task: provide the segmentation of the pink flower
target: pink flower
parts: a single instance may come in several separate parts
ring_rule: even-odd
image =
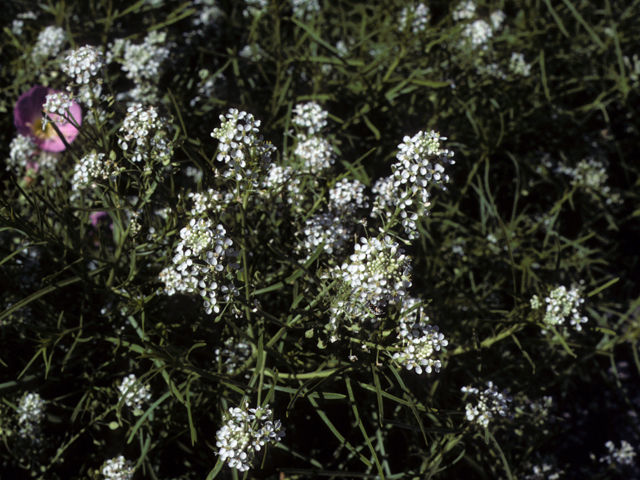
[[[41,150],[51,152],[60,152],[66,149],[64,141],[60,138],[50,122],[42,129],[43,117],[42,110],[48,94],[59,92],[43,86],[38,85],[33,87],[27,92],[20,96],[14,108],[14,124],[20,134],[32,137]],[[79,132],[74,125],[66,121],[59,114],[49,114],[49,117],[53,120],[68,144],[73,143]],[[81,126],[82,115],[80,106],[73,101],[69,112],[77,125]]]
[[[94,228],[98,228],[100,224],[106,223],[110,224],[110,228],[113,229],[113,225],[111,224],[111,220],[107,212],[103,211],[99,211],[93,213],[89,216],[91,224]]]

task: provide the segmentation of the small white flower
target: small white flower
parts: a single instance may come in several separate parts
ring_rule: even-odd
[[[24,136],[19,134],[10,142],[10,153],[9,158],[7,161],[7,171],[12,169],[21,174],[27,167],[29,162],[36,153],[37,151],[37,147],[33,139],[29,136]]]
[[[258,178],[267,171],[272,163],[271,156],[276,148],[270,143],[265,141],[259,133],[260,120],[256,120],[252,114],[232,108],[225,116],[220,114],[221,126],[213,130],[211,136],[219,140],[217,160],[225,163],[230,167],[222,173],[224,177],[239,180],[248,180],[251,186],[255,188],[259,186]]]
[[[62,65],[62,69],[66,74],[75,79],[75,82],[79,84],[88,84],[92,77],[97,76],[104,63],[102,52],[92,46],[83,46],[78,49],[73,51],[67,55]]]
[[[72,107],[73,103],[69,95],[63,92],[56,92],[54,93],[47,94],[44,106],[42,107],[43,111],[49,114],[64,116],[69,117],[68,111]],[[43,130],[46,125],[45,117],[43,119]]]
[[[437,326],[427,324],[429,318],[425,315],[418,299],[409,298],[403,301],[400,323],[398,329],[400,339],[399,346],[403,350],[395,353],[392,358],[401,365],[405,366],[407,370],[413,370],[419,374],[424,372],[428,373],[440,371],[441,363],[435,356],[437,352],[448,345],[448,341],[444,339],[444,335],[440,333]]]
[[[120,174],[123,168],[117,166],[114,162],[109,159],[104,160],[105,154],[98,154],[94,152],[84,156],[74,167],[74,175],[72,179],[72,190],[80,190],[95,187],[98,181],[107,181],[116,177]]]
[[[121,384],[118,388],[120,395],[119,401],[123,400],[128,407],[137,409],[141,409],[144,402],[149,402],[151,398],[151,394],[148,387],[139,383],[134,374],[130,374],[122,380]]]
[[[242,408],[235,407],[229,409],[226,422],[216,434],[216,445],[219,449],[217,453],[229,466],[241,472],[247,471],[251,468],[255,453],[267,444],[274,444],[280,442],[285,435],[285,430],[282,426],[280,420],[271,421],[272,413],[267,404],[264,408],[258,407],[252,409],[248,408],[248,401]]]
[[[510,61],[509,65],[509,69],[512,73],[526,77],[530,76],[531,70],[531,65],[527,64],[522,53],[513,52]]]
[[[58,55],[66,41],[66,34],[63,28],[51,26],[48,26],[38,34],[37,42],[31,54],[34,62],[39,63],[44,61],[50,57],[54,57]]]
[[[509,396],[507,389],[500,393],[492,381],[487,381],[487,388],[483,391],[473,387],[462,387],[460,391],[474,396],[478,400],[476,404],[467,403],[465,407],[467,420],[471,422],[476,423],[484,427],[488,427],[490,421],[496,414],[505,417],[508,415],[508,402],[512,402],[512,397]]]
[[[130,480],[133,478],[134,470],[133,463],[132,463],[121,455],[115,458],[107,460],[104,465],[101,472],[104,476],[106,480]]]
[[[622,439],[620,448],[618,449],[612,441],[607,441],[605,445],[609,452],[609,454],[604,456],[599,459],[600,462],[605,462],[610,465],[612,464],[617,465],[633,465],[635,462],[634,458],[636,454],[632,446],[626,441]]]
[[[167,133],[163,127],[166,123],[166,119],[160,118],[155,107],[151,106],[146,108],[141,104],[135,104],[127,108],[127,114],[119,131],[118,144],[123,151],[127,153],[127,158],[134,163],[143,162],[158,162],[168,166],[173,154],[173,144],[167,138]]]
[[[297,17],[303,19],[307,21],[311,20],[320,10],[320,5],[318,0],[292,0],[293,14]]]
[[[562,325],[568,318],[570,323],[578,331],[582,330],[582,324],[587,322],[588,318],[580,314],[579,310],[584,301],[581,297],[579,288],[575,285],[568,291],[565,286],[560,286],[553,290],[548,297],[543,300],[546,305],[546,310],[543,322],[551,326]],[[534,295],[531,300],[531,304],[532,308],[537,309],[543,306],[543,304],[538,297]]]
[[[21,399],[17,409],[18,419],[18,423],[20,427],[19,435],[24,438],[30,438],[37,441],[37,437],[39,430],[40,424],[44,418],[44,405],[45,403],[38,393],[27,393]]]
[[[296,105],[293,111],[295,114],[292,120],[293,124],[303,127],[307,129],[306,136],[311,136],[317,133],[327,125],[328,112],[324,110],[316,102],[310,102],[308,103]]]
[[[296,156],[304,161],[304,165],[302,166],[301,173],[307,173],[316,174],[329,168],[335,163],[335,153],[331,144],[326,140],[317,136],[307,137],[303,135],[298,135],[299,142],[294,152]]]
[[[166,45],[166,32],[162,32],[155,30],[147,34],[142,44],[135,44],[128,40],[118,39],[110,46],[110,50],[107,54],[107,64],[116,61],[122,64],[122,70],[127,71],[126,76],[137,84],[147,81],[156,81],[161,72],[160,68],[162,63],[168,58],[170,51]]]
[[[501,10],[495,10],[495,11],[491,13],[490,18],[492,26],[494,30],[498,30],[499,29],[506,18],[506,14]]]
[[[330,309],[331,318],[328,327],[329,333],[335,337],[339,326],[343,324],[356,330],[360,324],[366,320],[374,320],[384,313],[389,302],[402,300],[411,286],[411,262],[397,242],[393,242],[388,235],[381,240],[376,238],[369,239],[361,238],[354,248],[354,252],[342,266],[331,271],[330,275],[340,281],[343,293],[337,297]]]
[[[247,5],[246,10],[243,10],[243,15],[246,17],[252,16],[255,17],[259,17],[264,14],[268,6],[268,0],[244,0]]]
[[[453,19],[456,21],[473,18],[475,16],[476,6],[473,0],[466,0],[457,5],[453,13]]]
[[[480,48],[484,50],[488,48],[487,42],[493,35],[493,31],[490,25],[485,21],[480,19],[466,25],[462,32],[462,36],[469,40],[471,48]]]
[[[181,241],[177,245],[173,259],[173,264],[164,269],[160,274],[160,278],[165,284],[164,293],[171,295],[176,293],[195,294],[202,296],[206,314],[219,313],[220,309],[219,305],[220,300],[227,302],[231,296],[236,294],[237,290],[234,285],[232,271],[241,268],[234,260],[240,254],[232,247],[233,241],[226,237],[226,231],[222,225],[215,226],[210,220],[192,218],[187,227],[183,228],[180,232]]]

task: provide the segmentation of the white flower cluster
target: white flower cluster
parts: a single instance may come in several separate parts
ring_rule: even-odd
[[[486,21],[479,19],[466,25],[462,32],[462,36],[468,40],[472,48],[477,48],[479,47],[484,50],[488,49],[487,42],[493,35],[492,27]]]
[[[583,330],[581,324],[586,323],[589,319],[585,316],[581,316],[579,311],[580,307],[585,301],[580,295],[580,289],[575,285],[569,290],[564,286],[560,286],[553,290],[545,299],[546,311],[543,322],[550,326],[554,326],[563,324],[567,318],[577,331]],[[534,295],[530,301],[531,305],[533,309],[539,309],[544,305],[538,296]]]
[[[454,239],[452,243],[452,252],[462,257],[466,256],[465,255],[464,247],[465,247],[467,240],[461,237],[457,237],[459,238]]]
[[[509,70],[513,73],[521,76],[526,77],[530,76],[531,70],[531,65],[526,62],[522,53],[511,52],[512,53],[509,65]]]
[[[338,50],[339,54],[340,57],[344,57],[348,56],[350,50],[349,46],[353,43],[353,39],[349,39],[349,45],[344,40],[339,40],[336,44],[336,49]]]
[[[303,104],[299,104],[295,106],[294,111],[295,115],[292,120],[292,123],[299,126],[307,129],[306,135],[310,136],[321,131],[327,124],[328,111],[323,110],[321,106],[314,102],[310,102]]]
[[[399,23],[399,31],[405,31],[409,25],[409,21],[411,21],[410,25],[412,33],[416,35],[427,28],[430,18],[430,9],[423,3],[419,3],[417,6],[413,5],[410,7],[404,7],[400,14]]]
[[[637,82],[640,78],[640,59],[638,54],[634,54],[631,59],[627,56],[623,56],[623,61],[625,65],[629,71],[629,79],[633,82]]]
[[[17,13],[17,18],[25,20],[37,20],[39,13],[38,13],[31,11],[26,11],[28,12]]]
[[[12,21],[12,25],[11,30],[14,35],[18,36],[22,35],[23,31],[24,24],[24,20],[20,19],[15,19]]]
[[[20,428],[19,435],[24,438],[28,437],[35,438],[39,430],[40,424],[44,417],[44,405],[45,403],[38,393],[27,393],[21,399],[17,409],[18,421]]]
[[[209,189],[203,193],[189,192],[188,197],[193,203],[190,213],[192,217],[199,217],[209,212],[215,212],[220,213],[223,209],[227,207],[232,200],[233,196],[231,193],[222,193],[213,189]]]
[[[437,185],[444,189],[444,183],[449,181],[448,175],[444,174],[444,163],[454,164],[453,153],[442,147],[440,142],[447,139],[433,131],[426,133],[421,131],[413,137],[405,136],[402,144],[398,145],[399,151],[397,155],[398,162],[392,165],[393,176],[388,178],[381,178],[374,184],[373,191],[376,195],[371,216],[386,216],[387,220],[395,214],[395,207],[399,207],[402,224],[410,240],[418,238],[416,222],[419,214],[424,214],[426,209],[430,204],[428,186],[432,184]],[[418,203],[412,208],[416,199]]]
[[[309,21],[320,11],[320,7],[319,0],[292,0],[293,14],[296,17],[304,20]]]
[[[107,63],[111,63],[114,60],[122,64],[122,69],[126,72],[126,77],[132,80],[138,85],[147,81],[156,82],[161,72],[160,68],[163,62],[168,58],[170,51],[166,46],[166,32],[162,32],[155,30],[148,33],[142,44],[134,44],[130,40],[118,39],[110,46],[110,50],[107,53]]]
[[[120,136],[118,142],[121,149],[126,152],[131,148],[128,158],[133,162],[147,162],[156,161],[166,165],[170,163],[173,152],[173,145],[166,137],[166,133],[161,127],[167,122],[158,116],[156,109],[152,106],[145,108],[140,104],[134,104],[127,109],[127,114],[119,131]]]
[[[265,141],[262,136],[258,136],[260,123],[252,114],[232,108],[225,116],[220,114],[221,126],[213,130],[211,136],[219,140],[219,152],[217,156],[217,161],[224,161],[230,168],[223,173],[226,178],[245,179],[251,181],[254,187],[258,187],[258,178],[265,173],[271,164],[271,156],[276,147]]]
[[[237,341],[234,337],[230,337],[224,342],[223,347],[214,349],[215,358],[215,362],[222,366],[226,374],[232,374],[237,369],[242,366],[247,359],[251,356],[252,350],[251,345],[243,341]]]
[[[532,466],[532,473],[524,476],[524,480],[560,480],[561,476],[564,472],[560,471],[552,465],[544,463],[537,465]]]
[[[90,188],[94,188],[99,180],[105,181],[113,179],[119,175],[124,168],[118,167],[116,163],[109,158],[104,160],[105,154],[93,152],[84,156],[75,166],[74,171],[74,175],[72,179],[72,189],[75,191]]]
[[[508,394],[508,390],[499,391],[491,381],[487,381],[487,388],[483,391],[473,387],[463,386],[461,391],[467,394],[470,394],[476,397],[477,403],[473,405],[469,403],[465,405],[466,415],[468,421],[487,427],[491,419],[496,414],[504,417],[508,415],[508,403],[513,400]]]
[[[508,77],[506,73],[501,69],[500,65],[494,62],[492,63],[483,63],[480,61],[476,61],[476,70],[479,75],[489,75],[502,80],[506,80]]]
[[[36,154],[37,146],[31,137],[18,134],[10,143],[10,153],[6,169],[9,170],[13,169],[17,172],[21,172],[26,169],[31,158]]]
[[[407,298],[403,303],[400,323],[398,327],[401,351],[394,353],[392,358],[400,364],[405,366],[407,370],[414,370],[418,374],[425,373],[440,372],[441,364],[439,359],[434,358],[435,353],[448,345],[448,341],[444,339],[444,335],[440,333],[438,326],[428,325],[429,318],[425,314],[419,300],[412,298]]]
[[[338,340],[336,333],[339,326],[343,321],[347,323],[347,327],[357,331],[360,323],[367,319],[375,320],[379,316],[383,314],[389,302],[401,300],[406,294],[411,285],[411,265],[410,258],[404,254],[404,250],[387,235],[382,241],[376,238],[371,239],[361,238],[359,243],[355,245],[355,252],[350,257],[350,261],[332,271],[332,275],[342,281],[343,288],[331,308],[331,317],[329,327],[332,343]]]
[[[239,56],[255,63],[259,63],[265,58],[267,57],[267,54],[262,48],[259,44],[256,43],[252,45],[245,45],[238,53]]]
[[[341,253],[350,240],[354,229],[355,215],[357,210],[368,207],[368,200],[364,192],[365,186],[357,180],[351,182],[344,178],[329,191],[329,212],[320,213],[307,220],[305,227],[302,232],[305,236],[304,240],[296,245],[296,252],[301,253],[306,253],[306,258],[301,259],[301,264],[305,262],[324,241],[324,252],[330,255],[336,255]]]
[[[165,284],[165,294],[172,295],[177,292],[184,293],[198,293],[204,298],[204,304],[207,314],[216,313],[220,311],[218,295],[222,292],[222,301],[228,301],[230,295],[236,295],[236,289],[231,279],[230,270],[240,269],[235,259],[240,253],[232,248],[233,241],[226,237],[226,231],[222,225],[214,226],[210,220],[193,218],[188,225],[180,231],[181,240],[176,247],[172,265],[164,269],[160,274],[160,278]]]
[[[37,42],[32,51],[31,55],[34,62],[39,63],[44,61],[50,57],[54,57],[58,55],[62,48],[66,40],[66,34],[63,28],[51,26],[48,26],[38,34]]]
[[[70,77],[75,77],[75,82],[79,84],[88,84],[92,78],[96,76],[104,65],[103,53],[95,47],[88,45],[73,51],[67,55],[61,69]]]
[[[132,461],[127,460],[121,455],[115,458],[107,460],[102,470],[102,474],[106,480],[130,480],[133,478],[134,468]]]
[[[350,181],[345,178],[335,184],[335,185],[329,192],[329,206],[331,210],[343,216],[352,216],[359,209],[368,208],[368,198],[364,193],[365,186],[359,180]]]
[[[195,26],[200,26],[204,27],[212,25],[222,14],[222,12],[216,4],[218,0],[193,0],[192,5],[198,9],[192,20],[192,24]],[[201,29],[197,33],[204,33]]]
[[[83,104],[90,108],[94,106],[94,100],[100,100],[102,92],[102,83],[92,83],[90,84],[82,84],[79,88],[74,98],[78,102]],[[97,111],[97,112],[101,120],[105,120],[105,111],[101,109]],[[95,122],[93,115],[87,115],[87,121],[92,124]]]
[[[214,74],[206,69],[201,69],[198,73],[199,81],[196,87],[197,95],[190,101],[190,105],[194,106],[204,99],[207,99],[214,96],[215,92],[215,85],[218,80],[222,80],[226,77],[222,73]]]
[[[224,462],[241,472],[249,471],[256,452],[267,444],[277,444],[285,435],[285,430],[282,426],[280,420],[271,421],[272,411],[267,406],[249,409],[246,402],[243,408],[234,407],[229,409],[226,422],[216,434],[216,445],[219,449],[217,453]]]
[[[506,18],[506,14],[501,10],[497,10],[493,11],[490,15],[491,24],[494,30],[498,30],[502,25],[502,24]]]
[[[301,180],[299,176],[295,175],[295,170],[290,166],[283,167],[278,165],[272,164],[270,169],[262,184],[263,191],[271,195],[275,194],[279,195],[282,188],[286,188],[286,200],[288,204],[292,205],[296,208],[300,208],[305,198],[300,189]]]
[[[543,396],[541,400],[533,402],[531,402],[530,407],[532,411],[532,414],[541,419],[545,419],[550,416],[550,411],[553,406],[553,397],[549,396]]]
[[[300,259],[300,263],[305,263],[324,241],[323,251],[330,255],[337,255],[341,253],[351,239],[353,228],[349,225],[344,223],[341,217],[337,216],[333,213],[324,213],[313,216],[311,219],[306,220],[306,224],[302,232],[306,236],[303,240],[295,246],[298,253],[306,253],[306,257]]]
[[[268,4],[268,0],[245,0],[247,7],[243,11],[243,15],[246,17],[252,16],[255,17],[259,17],[266,11]]]
[[[45,128],[49,119],[55,123],[58,119],[57,115],[67,118],[73,117],[68,113],[73,104],[72,100],[66,92],[54,92],[46,95],[45,105],[42,107],[43,111],[49,115],[48,119],[46,115],[42,120],[42,127]]]
[[[400,161],[392,166],[395,187],[402,192],[397,203],[402,208],[412,203],[411,199],[418,197],[424,206],[429,206],[427,186],[433,184],[442,186],[449,181],[449,176],[444,173],[443,163],[453,164],[453,152],[442,148],[441,143],[447,137],[440,137],[439,133],[432,131],[428,133],[420,131],[413,137],[405,136],[402,143],[398,145],[399,151],[396,158]]]
[[[296,156],[303,160],[304,164],[300,170],[303,173],[309,173],[314,175],[328,168],[335,163],[336,156],[333,146],[325,139],[317,136],[305,137],[303,134],[298,136],[299,141],[294,152]]]
[[[476,10],[476,6],[473,0],[466,0],[457,5],[452,14],[454,20],[457,21],[473,18],[475,15]]]
[[[491,76],[503,80],[507,79],[507,75],[496,61],[494,52],[489,47],[489,41],[502,26],[506,18],[506,14],[501,10],[496,10],[491,13],[488,20],[476,17],[476,6],[472,0],[459,4],[453,12],[453,19],[456,21],[473,20],[464,24],[457,47],[463,55],[467,56],[470,64],[474,66],[478,75],[483,76]]]
[[[24,20],[33,20],[37,19],[37,14],[31,11],[26,12],[17,14],[17,18],[12,21],[12,26],[11,30],[14,35],[18,36],[22,35],[23,31],[24,24]]]
[[[635,461],[634,458],[636,454],[632,446],[626,441],[622,439],[620,448],[618,449],[612,441],[607,441],[605,445],[609,452],[598,460],[601,462],[605,462],[610,465],[612,464],[617,465],[633,465]]]
[[[166,32],[152,31],[145,38],[142,44],[134,44],[130,40],[118,39],[112,44],[106,54],[106,64],[116,62],[121,64],[127,78],[131,79],[135,85],[130,91],[121,93],[116,96],[117,100],[129,99],[129,105],[136,103],[154,104],[158,102],[158,83],[162,72],[161,67],[163,62],[169,57],[170,49],[166,41]]]
[[[584,188],[593,192],[601,195],[606,198],[606,204],[622,203],[619,193],[613,193],[610,187],[605,184],[608,178],[607,169],[603,162],[591,157],[579,161],[575,168],[570,167],[560,163],[555,171],[571,177],[571,185]]]
[[[128,407],[140,410],[144,402],[149,402],[151,398],[151,393],[148,386],[143,385],[139,382],[134,374],[130,374],[122,380],[121,384],[118,388],[120,393],[119,402],[123,400]]]
[[[377,180],[372,188],[372,192],[375,196],[372,209],[370,216],[374,217],[385,214],[392,214],[396,206],[397,201],[396,196],[396,192],[394,184],[394,176],[382,177]]]
[[[331,143],[318,135],[327,124],[328,111],[323,110],[315,101],[303,104],[297,104],[293,111],[295,115],[292,120],[293,124],[306,130],[297,135],[297,144],[294,155],[303,161],[303,165],[298,168],[300,172],[305,173],[316,174],[330,167],[335,161],[335,152]]]

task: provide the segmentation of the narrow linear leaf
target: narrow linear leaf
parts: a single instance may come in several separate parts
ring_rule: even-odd
[[[568,0],[562,0],[578,21],[580,23],[581,23],[594,41],[601,49],[605,49],[606,47],[602,41],[586,21],[584,18],[572,3]]]
[[[591,297],[598,294],[599,293],[609,287],[616,283],[620,280],[620,277],[616,277],[603,285],[595,289],[588,293],[587,292],[587,297]]]
[[[368,459],[367,459],[352,446],[345,438],[336,428],[323,411],[319,408],[317,403],[313,397],[307,397],[307,399],[311,404],[314,408],[317,414],[322,420],[339,442],[352,452],[363,463],[368,467],[372,466]]]

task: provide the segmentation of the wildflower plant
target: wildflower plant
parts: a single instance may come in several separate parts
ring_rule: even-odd
[[[609,465],[619,466],[628,465],[633,465],[636,454],[633,447],[626,440],[622,440],[620,448],[616,448],[615,444],[611,441],[606,441],[605,446],[609,453],[598,460],[602,463],[606,463]]]
[[[237,407],[229,408],[226,422],[216,434],[216,445],[219,449],[217,453],[222,461],[226,462],[231,467],[241,472],[249,471],[257,452],[267,445],[279,443],[285,435],[285,430],[279,420],[272,421],[272,412],[268,404],[264,407],[250,408],[246,402],[242,408]]]
[[[151,398],[151,394],[149,391],[147,386],[140,384],[134,374],[131,374],[124,378],[118,388],[121,395],[121,399],[127,406],[136,410],[140,410],[144,402],[148,402]]]
[[[632,457],[640,443],[638,269],[638,125],[638,6],[632,2],[484,2],[377,2],[172,0],[6,3],[0,102],[6,124],[0,135],[5,165],[0,170],[0,454],[3,478],[65,479],[366,478],[610,478],[639,476]],[[603,414],[622,442],[601,435]]]
[[[126,460],[121,454],[120,456],[107,460],[104,465],[101,471],[102,474],[106,480],[130,480],[133,478],[135,470],[130,460]]]
[[[219,140],[217,160],[226,163],[229,168],[222,173],[225,177],[247,182],[250,187],[257,187],[260,179],[271,164],[271,156],[276,147],[265,141],[259,134],[260,120],[256,120],[252,114],[232,108],[225,116],[220,116],[221,126],[214,129],[210,136]]]
[[[39,436],[40,425],[44,418],[44,413],[45,403],[38,393],[26,393],[20,401],[17,412],[18,416],[17,422],[20,428],[19,435],[24,438],[29,438],[36,442],[40,441]]]
[[[437,325],[426,324],[429,320],[418,300],[409,297],[403,304],[400,322],[398,328],[400,340],[400,351],[393,354],[393,359],[408,370],[415,369],[416,373],[421,374],[422,372],[431,373],[432,371],[439,372],[441,368],[441,362],[437,357],[439,351],[448,345],[448,341],[444,339],[444,335],[440,333]]]
[[[565,286],[560,286],[550,292],[549,296],[544,298],[544,304],[537,295],[533,296],[530,302],[533,309],[544,309],[545,313],[542,321],[547,325],[553,327],[561,325],[566,321],[578,331],[582,331],[582,324],[587,322],[588,318],[580,314],[580,309],[585,300],[581,296],[579,287],[574,285],[569,291]]]
[[[475,423],[486,428],[494,417],[498,416],[505,417],[509,416],[509,408],[508,404],[512,399],[507,390],[500,392],[492,382],[488,380],[486,389],[482,390],[474,387],[466,386],[461,388],[462,392],[473,397],[475,402],[466,404],[465,409],[466,417],[469,422]]]

